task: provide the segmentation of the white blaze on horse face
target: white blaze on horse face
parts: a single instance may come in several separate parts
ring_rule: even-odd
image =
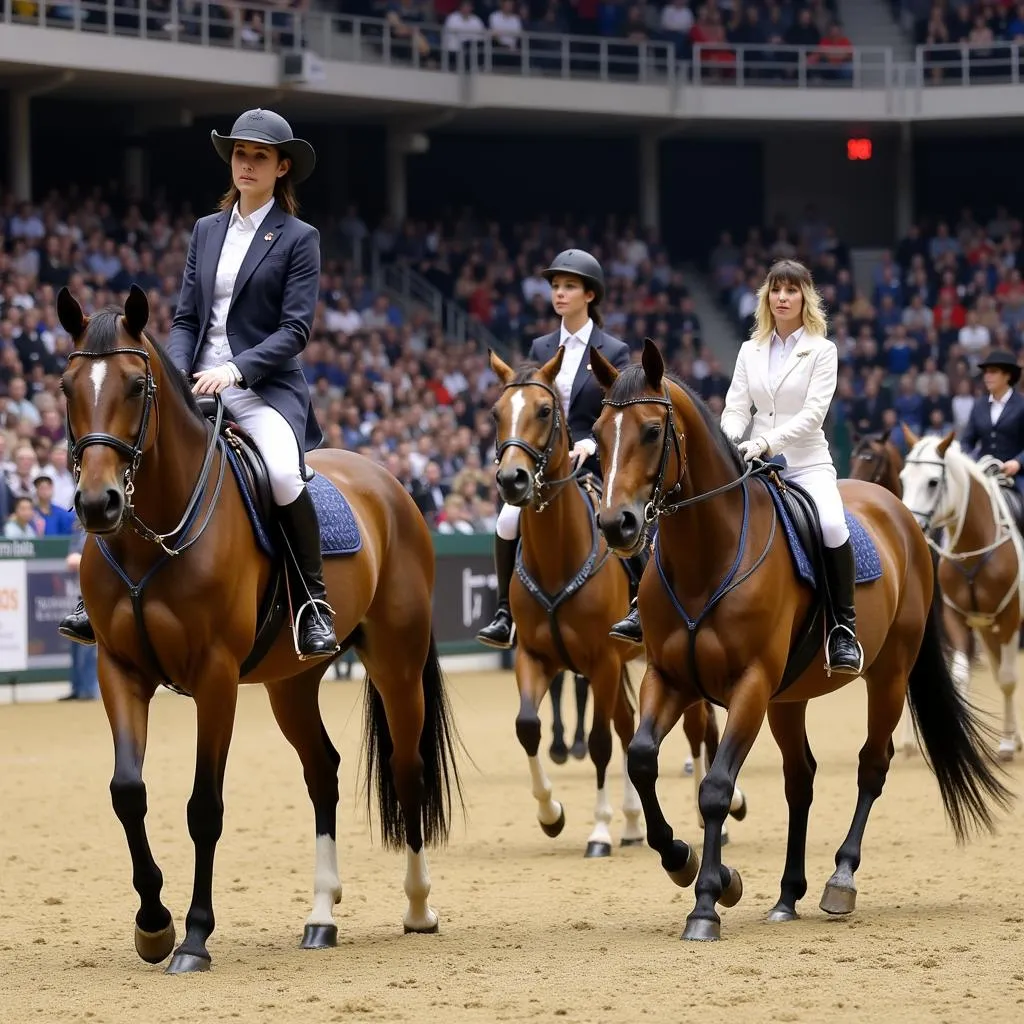
[[[95,360],[90,369],[90,376],[94,389],[94,406],[98,407],[101,392],[107,371],[107,364],[105,360]]]
[[[620,411],[614,415],[614,423],[615,431],[613,448],[610,467],[605,492],[605,500],[606,508],[610,508],[612,503],[612,494],[619,463],[623,412]]]
[[[520,391],[514,391],[510,399],[511,409],[510,439],[518,436],[518,425],[520,417],[525,407],[526,401],[524,394]]]

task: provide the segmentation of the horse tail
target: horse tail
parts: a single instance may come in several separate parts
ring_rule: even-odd
[[[1008,809],[1014,796],[1001,780],[1006,776],[993,751],[994,731],[983,722],[979,714],[958,690],[949,667],[950,647],[943,623],[943,600],[935,577],[932,598],[921,647],[909,677],[908,699],[915,728],[921,740],[926,760],[936,776],[945,810],[958,843],[963,843],[973,826],[994,832],[990,802],[1004,810]],[[933,575],[938,560],[933,558]]]
[[[455,727],[435,639],[431,633],[429,651],[422,675],[424,710],[424,723],[420,739],[419,750],[423,765],[423,787],[421,796],[423,840],[429,846],[446,843],[449,835],[453,784],[464,813],[465,808],[456,759],[456,744],[461,744]],[[390,763],[394,749],[383,700],[367,673],[364,695],[364,710],[366,757],[366,790],[368,810],[372,809],[375,782],[382,843],[386,849],[399,850],[406,844],[406,825]]]

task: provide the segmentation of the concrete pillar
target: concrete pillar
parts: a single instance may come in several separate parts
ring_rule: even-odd
[[[387,139],[387,191],[388,199],[387,206],[388,212],[397,224],[405,219],[407,211],[407,175],[406,158],[410,145],[410,136],[408,132],[389,128]]]
[[[128,195],[133,199],[140,199],[146,195],[148,190],[148,154],[139,139],[127,139],[124,152],[123,174],[125,189]]]
[[[16,201],[30,201],[32,197],[31,124],[31,92],[12,89],[9,94],[9,137],[8,176],[12,192]]]
[[[915,194],[914,184],[913,141],[910,122],[901,122],[896,165],[895,212],[895,226],[898,239],[905,237],[914,220]]]
[[[660,149],[658,136],[652,134],[643,134],[640,139],[640,161],[639,200],[641,223],[646,228],[658,227],[660,220]]]

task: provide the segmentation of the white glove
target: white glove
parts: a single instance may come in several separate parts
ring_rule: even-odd
[[[767,451],[768,447],[767,443],[762,436],[758,438],[740,442],[737,447],[746,462],[751,462],[755,459],[762,458]]]

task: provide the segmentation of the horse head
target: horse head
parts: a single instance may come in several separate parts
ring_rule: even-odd
[[[67,440],[77,483],[73,505],[85,529],[95,534],[115,533],[121,526],[134,489],[134,478],[144,453],[154,444],[156,431],[154,415],[156,384],[151,358],[153,347],[143,332],[149,318],[149,305],[144,290],[133,284],[123,311],[111,306],[87,316],[65,286],[57,297],[58,319],[75,344],[60,384],[66,401]]]
[[[942,438],[931,436],[919,438],[905,423],[902,427],[908,450],[900,476],[903,491],[902,499],[924,530],[950,525],[959,514],[965,488],[969,487],[969,477],[966,472],[965,459],[955,439],[955,429]]]
[[[569,451],[569,438],[555,381],[563,361],[565,349],[560,346],[553,357],[541,366],[528,362],[513,370],[494,353],[490,352],[490,365],[502,384],[502,391],[491,412],[496,424],[496,483],[502,501],[513,506],[527,506],[540,497],[545,488],[563,483],[568,479],[548,480],[545,473],[566,465]]]

